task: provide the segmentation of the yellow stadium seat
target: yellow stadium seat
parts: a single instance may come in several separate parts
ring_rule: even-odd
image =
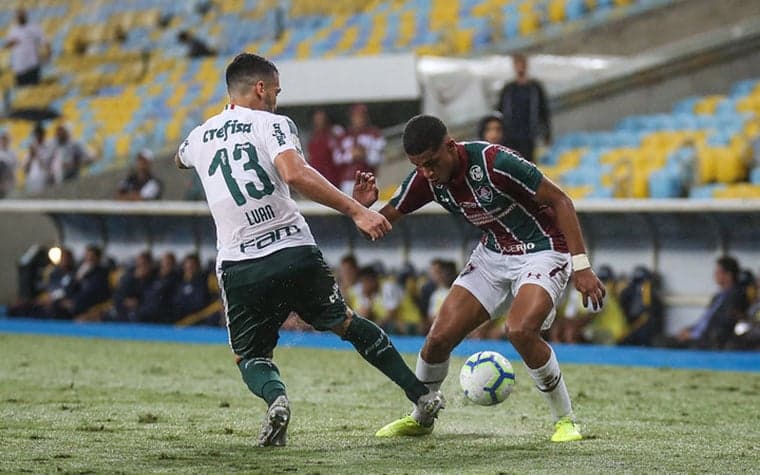
[[[700,101],[695,104],[694,109],[694,113],[702,115],[712,115],[714,114],[718,104],[725,99],[726,96],[720,95],[710,95],[712,96],[707,96]]]
[[[561,23],[565,20],[566,14],[565,8],[566,4],[566,0],[551,0],[548,6],[548,18],[550,22],[555,23]]]
[[[713,149],[707,148],[697,148],[697,175],[699,184],[707,184],[715,181],[717,174],[717,159]]]
[[[336,52],[345,52],[350,50],[355,44],[358,38],[359,34],[359,26],[351,26],[353,27],[346,28],[342,37],[338,42],[336,46]]]
[[[458,30],[453,33],[454,53],[457,54],[463,54],[467,53],[471,51],[473,46],[473,40],[474,34],[473,30]]]
[[[519,31],[522,36],[528,36],[534,33],[539,30],[540,24],[540,19],[537,13],[530,11],[522,13],[521,18],[519,24]]]
[[[582,199],[589,195],[593,191],[593,187],[590,185],[581,186],[569,187],[564,188],[565,192],[574,200]]]
[[[585,148],[578,148],[576,149],[572,149],[565,152],[559,157],[558,162],[558,166],[564,168],[568,169],[575,168],[580,164],[581,156],[588,150]]]
[[[733,183],[739,181],[746,180],[747,176],[747,169],[746,164],[742,157],[736,154],[730,149],[716,149],[715,154],[715,177],[718,182],[723,183]]]

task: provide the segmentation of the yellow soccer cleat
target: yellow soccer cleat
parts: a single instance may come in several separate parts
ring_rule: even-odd
[[[429,426],[423,426],[410,415],[409,415],[390,423],[376,432],[376,437],[392,437],[415,436],[421,436],[430,434],[433,430],[433,423]]]
[[[582,440],[583,439],[578,426],[574,421],[571,416],[564,416],[557,421],[555,425],[555,432],[551,438],[551,442],[565,442]]]

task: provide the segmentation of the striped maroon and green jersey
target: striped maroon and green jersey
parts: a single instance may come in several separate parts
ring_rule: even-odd
[[[411,213],[433,200],[452,214],[462,215],[466,220],[484,232],[481,241],[488,249],[504,254],[523,254],[549,250],[568,252],[565,238],[557,226],[553,210],[535,201],[535,195],[542,178],[541,172],[533,165],[508,148],[483,142],[465,142],[457,144],[460,167],[458,174],[446,185],[434,185],[415,170],[403,182],[388,203],[404,214]]]

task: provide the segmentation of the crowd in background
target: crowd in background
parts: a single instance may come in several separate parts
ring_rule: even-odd
[[[30,260],[29,265],[20,267],[20,290],[18,300],[7,309],[10,316],[14,315],[83,321],[105,321],[159,323],[175,323],[208,307],[219,299],[215,276],[209,267],[202,264],[197,254],[187,254],[178,265],[175,254],[168,252],[157,259],[147,250],[136,256],[132,262],[120,265],[103,257],[100,247],[89,245],[81,261],[77,262],[70,250],[63,247],[57,264],[39,265]],[[217,307],[215,312],[210,312],[204,319],[205,323],[217,324],[221,318]]]
[[[179,265],[173,252],[155,258],[149,251],[140,252],[131,262],[120,265],[104,258],[98,246],[88,246],[81,261],[77,262],[70,250],[62,249],[57,264],[51,264],[45,253],[38,253],[41,260],[34,265],[30,257],[20,268],[21,289],[17,302],[7,310],[10,315],[89,321],[107,321],[176,324],[185,325],[200,324],[223,325],[224,319],[213,262],[202,264],[197,254],[188,254]],[[659,276],[643,266],[636,267],[629,275],[617,274],[607,265],[599,266],[597,270],[608,291],[604,307],[597,312],[584,308],[579,295],[570,285],[558,305],[556,321],[544,336],[554,342],[717,349],[737,349],[760,348],[760,298],[755,277],[749,270],[741,270],[735,258],[725,256],[717,260],[713,276],[717,290],[697,321],[669,338],[664,332],[664,307]],[[388,269],[380,262],[360,263],[356,256],[348,254],[341,259],[335,270],[336,279],[348,306],[393,334],[425,336],[459,271],[455,261],[435,258],[423,272],[408,264],[398,269]],[[506,316],[486,323],[472,333],[470,338],[505,339]],[[311,331],[294,313],[284,325],[285,329]]]

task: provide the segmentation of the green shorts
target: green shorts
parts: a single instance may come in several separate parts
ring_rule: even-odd
[[[325,262],[319,249],[314,246],[300,246],[281,250],[265,257],[238,262],[226,261],[222,263],[220,280],[224,296],[231,348],[237,356],[245,359],[257,357],[271,357],[279,337],[279,329],[291,312],[296,312],[301,319],[320,331],[328,330],[343,322],[346,317],[346,305],[330,269]]]

